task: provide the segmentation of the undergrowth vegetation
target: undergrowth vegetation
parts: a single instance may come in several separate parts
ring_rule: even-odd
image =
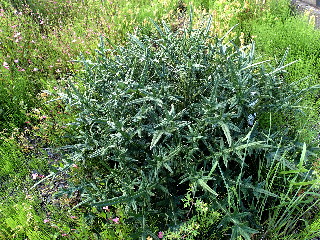
[[[0,131],[0,239],[261,239],[311,239],[319,237],[319,187],[320,169],[318,155],[318,125],[319,49],[319,30],[314,30],[310,15],[302,16],[285,0],[277,1],[229,0],[151,1],[147,0],[117,1],[70,0],[66,1],[0,0]]]

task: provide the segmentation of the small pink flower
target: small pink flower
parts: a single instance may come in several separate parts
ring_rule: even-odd
[[[44,219],[44,221],[42,222],[47,223],[51,221],[48,219]]]
[[[103,207],[103,209],[109,212],[110,212],[110,208],[109,210],[108,206],[104,206],[106,207]]]
[[[112,219],[111,219],[115,224],[119,224],[119,218],[117,217]]]
[[[33,181],[34,180],[37,179],[38,175],[37,173],[33,173],[32,176]]]
[[[68,236],[68,234],[64,233],[60,236]]]
[[[42,19],[40,22],[41,25],[45,23],[44,22]]]
[[[74,216],[70,216],[71,219],[76,219],[78,217]]]
[[[9,69],[9,66],[7,62],[3,62],[3,66],[7,69]]]
[[[46,119],[48,117],[44,115],[39,118],[41,119]]]
[[[160,231],[159,233],[158,231],[158,238],[163,238],[164,234],[164,233]]]
[[[23,72],[26,70],[22,68],[20,69],[18,69],[18,71]]]
[[[14,62],[17,63],[20,61],[17,59],[15,59]]]
[[[30,121],[27,121],[24,123],[29,124],[30,124]]]

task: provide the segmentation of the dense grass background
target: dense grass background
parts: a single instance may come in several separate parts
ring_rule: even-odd
[[[193,27],[201,28],[208,16],[212,15],[211,35],[221,37],[232,27],[238,24],[225,38],[225,42],[231,40],[240,48],[255,40],[257,61],[272,59],[275,65],[280,63],[288,47],[290,50],[283,64],[298,60],[298,62],[287,67],[286,83],[294,83],[301,79],[293,88],[299,90],[319,83],[320,73],[319,48],[320,32],[308,23],[308,18],[297,14],[287,0],[275,1],[249,1],[201,0],[186,1],[163,0],[159,1],[139,0],[124,1],[58,0],[54,1],[38,0],[0,0],[0,145],[0,178],[2,183],[0,197],[0,218],[5,220],[0,222],[0,239],[16,239],[95,239],[99,237],[105,239],[138,239],[131,235],[138,225],[131,224],[134,217],[128,214],[126,204],[120,203],[103,210],[93,206],[70,209],[80,202],[79,196],[71,194],[81,181],[81,176],[85,176],[85,169],[73,164],[65,174],[58,174],[67,166],[60,161],[71,154],[69,146],[79,141],[70,137],[78,134],[77,126],[69,123],[75,122],[79,109],[62,101],[72,84],[80,83],[80,91],[85,90],[82,80],[86,73],[82,64],[74,60],[90,58],[95,55],[101,36],[109,38],[106,48],[114,49],[114,45],[126,46],[129,34],[146,34],[150,36],[157,36],[157,32],[149,18],[160,24],[163,19],[171,30],[176,31],[188,22],[191,5],[193,10]],[[294,134],[293,142],[307,142],[309,146],[304,156],[302,150],[303,143],[297,152],[284,151],[283,159],[302,158],[306,168],[313,170],[313,176],[319,177],[319,166],[313,147],[318,146],[319,92],[305,93],[299,102],[304,111],[294,116],[272,113],[272,123],[276,129],[288,128],[288,135]],[[281,219],[281,210],[270,211],[270,221],[266,221],[265,229],[272,228],[272,224],[279,224],[279,229],[274,231],[271,239],[309,239],[319,235],[319,217],[314,202],[318,199],[317,195],[304,194],[309,187],[317,187],[317,182],[290,188],[288,191],[300,200],[305,201],[304,209],[311,208],[307,211],[286,212],[287,218]],[[194,209],[182,224],[170,229],[159,228],[158,219],[150,219],[148,223],[151,231],[143,237],[151,236],[155,239],[163,234],[170,239],[178,239],[183,235],[196,240],[200,233],[207,238],[211,227],[222,219],[221,213],[209,207],[211,203],[188,193],[184,195],[185,208]],[[280,223],[302,217],[309,224],[297,223],[305,227],[305,231],[288,232],[288,236],[280,236],[283,229]],[[57,200],[52,197],[69,177],[70,193]],[[288,195],[284,195],[288,200],[281,203],[289,209],[295,209],[296,203]],[[56,177],[44,181],[32,189],[33,184],[54,173]],[[270,114],[259,121],[267,128],[270,124]],[[269,178],[279,169],[279,165],[271,165]],[[227,227],[221,229],[220,233],[229,234]],[[291,182],[294,177],[289,174],[285,181]],[[280,136],[269,136],[274,141]],[[136,220],[142,221],[137,214]],[[119,225],[116,218],[120,219]]]

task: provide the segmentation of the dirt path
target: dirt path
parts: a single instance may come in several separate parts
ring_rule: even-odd
[[[310,14],[315,16],[315,27],[318,29],[320,29],[320,7],[318,7],[308,4],[308,3],[297,0],[292,0],[292,4],[296,6],[296,8],[300,11],[310,11]]]

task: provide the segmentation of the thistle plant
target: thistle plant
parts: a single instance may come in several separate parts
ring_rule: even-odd
[[[312,176],[309,171],[301,171],[303,162],[299,165],[299,154],[303,149],[303,160],[311,156],[307,148],[295,142],[294,130],[289,131],[285,121],[272,122],[274,116],[279,119],[294,118],[300,98],[307,89],[297,91],[293,84],[286,84],[283,60],[276,68],[266,62],[256,62],[254,43],[242,47],[210,35],[210,22],[198,29],[193,28],[192,15],[181,29],[174,31],[165,23],[161,26],[154,24],[158,34],[151,36],[139,34],[131,35],[126,46],[116,46],[102,38],[94,58],[80,60],[85,70],[76,83],[71,83],[70,91],[63,96],[69,107],[79,110],[75,123],[78,133],[74,138],[75,144],[66,147],[72,151],[61,171],[67,171],[72,164],[80,166],[66,192],[70,194],[76,191],[80,193],[82,201],[75,207],[92,205],[98,209],[120,203],[126,204],[129,217],[127,223],[137,226],[133,238],[140,236],[143,240],[148,236],[158,240],[156,232],[175,228],[192,217],[181,201],[191,190],[192,197],[208,205],[210,211],[219,214],[219,218],[206,228],[205,236],[216,238],[247,239],[266,232],[262,225],[269,221],[270,209],[278,203],[285,204],[279,191],[285,192],[292,182],[303,182],[312,185]],[[279,171],[295,171],[295,178],[288,184],[281,182],[287,175]],[[290,215],[298,209],[291,208]],[[294,207],[300,203],[294,200]],[[281,208],[276,218],[280,216]]]

